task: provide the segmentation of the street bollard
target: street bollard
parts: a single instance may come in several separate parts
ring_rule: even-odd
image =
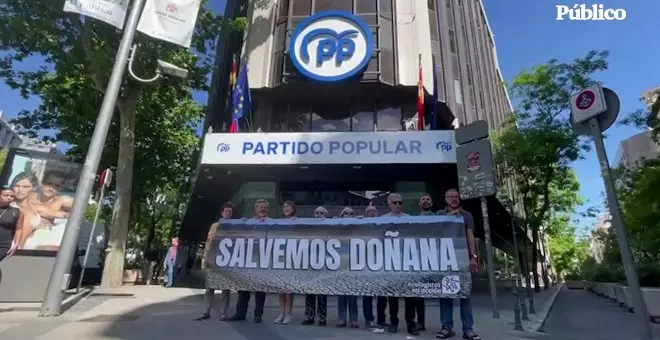
[[[518,294],[521,307],[522,315],[522,320],[527,321],[531,320],[529,319],[527,307],[526,300],[524,297],[519,295]],[[521,281],[520,288],[522,288],[522,279]]]
[[[521,331],[523,330],[521,318],[521,313],[520,296],[517,288],[518,282],[517,277],[515,274],[512,278],[512,287],[514,298],[514,307],[513,305],[514,313],[514,330]]]
[[[536,314],[534,303],[534,294],[533,289],[530,284],[530,287],[527,287],[527,292],[529,304],[529,313],[532,314]]]

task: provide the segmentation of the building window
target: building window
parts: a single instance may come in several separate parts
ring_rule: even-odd
[[[436,5],[435,1],[437,0],[427,0],[427,5],[429,10],[431,10],[435,11]]]
[[[462,93],[460,80],[454,79],[454,86],[455,98],[455,102],[462,105],[463,103]]]
[[[459,78],[460,80],[460,74],[459,63],[457,54],[453,54],[452,57],[452,68],[453,78],[458,80]]]
[[[372,105],[368,104],[363,104],[361,105],[356,105],[353,111],[351,118],[352,131],[362,132],[367,131],[374,131],[375,126],[374,113],[374,109]]]
[[[320,103],[312,107],[312,132],[343,132],[350,131],[350,109],[349,105]]]
[[[402,131],[402,112],[400,107],[393,105],[383,105],[378,109],[377,114],[377,129],[380,131]]]
[[[292,8],[292,15],[295,16],[309,16],[311,13],[312,4],[312,0],[292,0],[293,3]]]
[[[279,0],[279,7],[278,20],[288,17],[289,5],[289,0]]]
[[[314,13],[327,10],[343,10],[348,12],[352,12],[353,8],[352,7],[352,0],[314,0]]]
[[[483,93],[480,89],[479,91],[479,96],[480,104],[480,108],[485,109],[485,103]]]
[[[357,0],[355,1],[356,13],[377,13],[377,0]]]
[[[439,31],[436,12],[432,10],[429,10],[429,12],[430,34],[432,38],[437,39],[439,38]]]
[[[309,105],[304,103],[295,103],[291,104],[276,104],[273,108],[271,117],[270,132],[308,132],[310,129],[310,112]]]
[[[471,68],[469,64],[466,64],[466,73],[467,73],[466,77],[468,84],[469,85],[473,85],[472,76]]]
[[[452,29],[449,30],[449,35],[450,49],[452,53],[457,53],[456,39],[455,35],[455,31]]]

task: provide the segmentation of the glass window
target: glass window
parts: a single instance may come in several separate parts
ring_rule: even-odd
[[[352,12],[352,0],[315,0],[314,13],[327,10],[342,10]]]
[[[456,39],[455,35],[455,31],[452,29],[449,30],[449,35],[450,49],[452,53],[457,53]]]
[[[384,106],[378,109],[377,116],[377,129],[380,131],[402,131],[402,112],[400,107],[396,106],[391,106],[387,105],[389,106]]]
[[[427,0],[427,5],[429,10],[435,10],[435,1],[437,0]]]
[[[292,0],[293,2],[292,15],[295,16],[306,16],[310,15],[311,12],[312,0]]]
[[[278,85],[281,83],[283,71],[284,63],[284,55],[282,51],[277,51],[279,52],[275,52],[273,60],[272,77],[273,81],[273,85]]]
[[[295,104],[288,105],[284,103],[282,104],[276,104],[273,109],[272,115],[270,132],[309,132],[309,105],[305,104]]]
[[[374,131],[374,127],[375,123],[374,118],[374,110],[372,105],[361,104],[363,105],[356,105],[356,106],[352,115],[352,131]]]
[[[472,75],[471,68],[469,64],[466,64],[466,74],[467,72],[466,78],[469,86],[473,84],[472,79]]]
[[[377,13],[377,0],[356,0],[356,13]]]
[[[429,14],[430,32],[431,37],[437,39],[439,36],[439,32],[437,18],[436,12],[432,10],[429,10]]]
[[[459,63],[457,54],[453,54],[452,57],[452,68],[453,78],[456,79],[460,79],[460,74]]]
[[[392,0],[379,0],[379,11],[380,15],[386,16],[391,18],[392,16]]]
[[[289,0],[279,0],[279,14],[278,14],[280,19],[286,18],[288,16],[289,4]]]
[[[458,104],[463,104],[462,92],[460,80],[454,79],[454,86],[455,98],[455,102]]]
[[[286,22],[281,22],[283,23],[278,24],[276,28],[275,37],[275,43],[274,50],[277,51],[283,50],[285,47],[285,42],[287,34],[286,26]]]
[[[330,104],[320,103],[312,108],[312,132],[341,132],[350,131],[350,108],[348,105],[340,104]]]

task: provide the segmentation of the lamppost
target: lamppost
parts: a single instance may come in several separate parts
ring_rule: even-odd
[[[89,147],[79,179],[72,207],[66,225],[60,248],[56,257],[39,315],[44,317],[51,316],[56,316],[60,315],[63,293],[62,286],[65,274],[70,270],[76,251],[81,225],[93,187],[108,131],[110,126],[129,57],[137,48],[130,48],[133,43],[140,15],[146,0],[134,0],[124,28],[109,81],[106,89]],[[158,73],[178,77],[187,77],[187,71],[168,63],[158,60]],[[159,77],[149,81],[156,81]]]

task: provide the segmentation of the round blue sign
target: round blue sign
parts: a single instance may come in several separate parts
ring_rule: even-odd
[[[289,55],[294,66],[301,74],[310,79],[320,82],[337,82],[352,77],[364,69],[372,56],[374,47],[372,31],[362,19],[347,12],[331,10],[317,13],[303,20],[295,29],[292,35],[289,46]]]

